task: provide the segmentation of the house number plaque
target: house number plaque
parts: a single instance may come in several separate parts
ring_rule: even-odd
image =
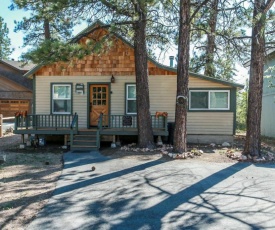
[[[84,93],[84,84],[82,83],[77,83],[75,86],[75,90],[76,94],[81,95],[85,94]]]

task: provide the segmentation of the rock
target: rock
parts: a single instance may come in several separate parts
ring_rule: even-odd
[[[0,164],[2,164],[6,162],[6,155],[0,155]]]
[[[210,145],[211,147],[215,147],[217,145],[215,143],[211,143]]]
[[[222,147],[230,147],[231,146],[230,143],[226,142],[223,142],[222,145]]]
[[[261,158],[261,157],[254,156],[253,159],[254,162],[260,162],[265,161],[265,158]]]
[[[168,156],[172,158],[173,156],[173,154],[172,153],[168,153]]]
[[[203,150],[199,150],[199,153],[203,154],[204,153]]]
[[[241,160],[245,161],[246,159],[247,161],[248,157],[244,155],[241,155]]]

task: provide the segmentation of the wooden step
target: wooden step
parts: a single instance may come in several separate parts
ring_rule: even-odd
[[[97,136],[95,135],[80,135],[76,134],[78,135],[74,135],[74,140],[96,140]]]
[[[97,145],[97,130],[79,130],[77,134],[75,134],[73,138],[73,142],[71,146],[71,150],[76,150],[87,151],[98,150],[99,147]]]
[[[96,140],[73,140],[73,145],[96,145]]]
[[[95,130],[81,130],[80,132],[79,130],[77,135],[97,135],[97,131]]]
[[[72,145],[71,147],[71,151],[79,150],[84,151],[91,151],[98,150],[98,148],[95,144],[95,146],[77,146],[79,145],[75,146],[77,145]]]

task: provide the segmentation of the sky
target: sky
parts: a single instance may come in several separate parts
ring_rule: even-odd
[[[22,52],[26,51],[26,47],[24,50],[22,47],[24,34],[22,32],[18,32],[16,33],[13,31],[15,26],[14,21],[15,20],[20,21],[23,17],[28,15],[28,13],[24,11],[14,10],[16,11],[11,11],[7,8],[11,5],[11,0],[0,0],[1,4],[0,5],[0,16],[4,18],[4,22],[8,24],[7,25],[9,29],[9,37],[11,40],[11,46],[14,50],[14,51],[10,57],[11,58],[17,61]]]
[[[23,43],[23,39],[24,35],[23,32],[19,32],[15,33],[14,30],[15,25],[13,20],[20,21],[22,20],[25,15],[26,18],[29,14],[28,12],[21,10],[17,10],[11,11],[7,8],[11,5],[11,0],[0,0],[0,16],[4,18],[4,22],[8,24],[7,25],[9,29],[9,37],[11,40],[11,46],[14,50],[12,54],[10,56],[11,59],[18,60],[22,52],[26,52],[27,48],[26,47],[22,47]],[[245,68],[239,65],[237,65],[237,75],[235,79],[237,83],[244,84],[248,76],[248,69]],[[162,64],[167,65],[169,65],[169,56],[174,55],[172,56],[176,56],[176,51],[174,50],[170,50],[159,60]],[[74,34],[76,34],[82,30],[88,25],[83,25],[74,30]]]

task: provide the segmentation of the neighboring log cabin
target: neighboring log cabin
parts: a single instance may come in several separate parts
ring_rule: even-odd
[[[45,66],[38,65],[24,75],[34,80],[34,114],[25,118],[18,119],[15,133],[28,134],[49,135],[60,134],[65,135],[65,144],[69,141],[72,149],[85,149],[99,148],[100,142],[104,136],[113,136],[113,142],[117,141],[116,137],[126,135],[137,135],[136,112],[136,96],[134,50],[130,43],[116,33],[109,34],[111,45],[106,45],[100,54],[93,53],[80,60],[74,60],[69,63],[60,62]],[[188,141],[197,143],[212,142],[219,143],[225,141],[231,141],[235,133],[236,113],[236,89],[244,87],[241,85],[212,78],[190,72],[189,87],[189,106],[187,124]],[[162,65],[148,57],[148,64],[150,99],[150,109],[155,136],[168,136],[172,137],[173,123],[175,119],[176,87],[176,68]],[[85,43],[87,39],[99,40],[109,32],[105,29],[101,28],[102,22],[96,22],[74,38],[75,42]],[[155,116],[157,111],[166,112],[168,116]],[[92,136],[96,137],[92,145]],[[86,140],[80,136],[86,136]],[[89,31],[94,31],[88,35]],[[85,33],[85,37],[80,36]],[[100,28],[95,30],[96,26]]]
[[[3,114],[4,117],[14,117],[15,112],[20,111],[26,111],[31,114],[32,96],[32,80],[26,78],[22,76],[34,66],[32,65],[20,66],[23,64],[19,62],[11,60],[0,60],[0,114]]]

